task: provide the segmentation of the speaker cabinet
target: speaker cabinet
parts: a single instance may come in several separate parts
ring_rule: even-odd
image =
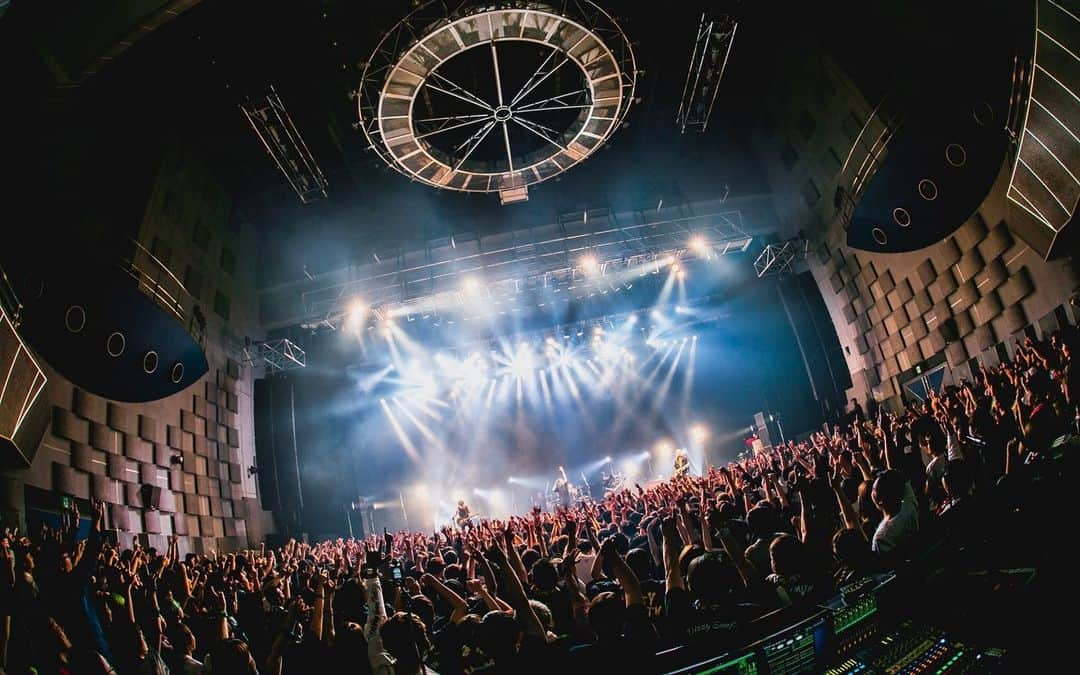
[[[0,465],[7,468],[28,468],[32,462],[43,435],[50,421],[49,407],[43,394],[47,381],[46,375],[16,331],[10,319],[0,309],[0,379],[0,417]]]

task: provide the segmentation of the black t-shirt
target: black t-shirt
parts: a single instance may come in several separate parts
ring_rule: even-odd
[[[625,621],[622,635],[618,639],[600,641],[596,643],[577,646],[570,650],[569,659],[570,672],[592,673],[605,672],[615,673],[656,672],[653,662],[658,646],[655,630],[649,619],[646,608],[639,603],[626,608]]]
[[[649,620],[656,622],[660,622],[664,614],[665,602],[665,582],[652,579],[645,579],[640,582],[643,603],[645,612]]]
[[[665,599],[668,619],[673,638],[678,642],[686,644],[708,644],[718,650],[728,649],[739,645],[743,625],[753,617],[748,615],[737,605],[705,605],[692,602],[689,592],[681,588],[672,588],[667,590]]]

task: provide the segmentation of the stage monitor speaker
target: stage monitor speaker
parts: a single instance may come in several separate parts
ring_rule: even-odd
[[[157,510],[160,508],[161,496],[161,488],[150,484],[142,484],[140,488],[140,501],[143,509],[152,510]]]
[[[769,430],[765,414],[760,412],[754,414],[754,431],[761,441],[764,447],[768,447],[772,446],[771,436]]]
[[[950,317],[942,321],[940,329],[942,337],[947,345],[959,340],[959,329],[957,321],[954,317]]]
[[[43,393],[47,382],[45,373],[20,337],[8,316],[0,308],[0,389],[0,465],[7,468],[29,468],[50,420],[49,406]]]

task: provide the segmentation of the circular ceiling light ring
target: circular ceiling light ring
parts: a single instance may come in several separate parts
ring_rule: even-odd
[[[967,158],[965,149],[962,145],[955,143],[951,143],[946,146],[945,153],[946,161],[952,166],[958,168],[962,167],[966,164]]]
[[[179,384],[184,375],[184,364],[181,362],[177,362],[171,367],[170,374],[171,381],[175,384]]]
[[[882,228],[878,227],[874,227],[872,230],[872,237],[879,245],[884,246],[888,243],[888,239],[887,235]]]
[[[989,103],[985,101],[977,101],[972,108],[972,113],[976,123],[980,126],[986,126],[994,121],[994,113],[993,109]]]
[[[120,331],[114,331],[107,337],[106,344],[106,349],[109,356],[116,358],[122,355],[126,347],[126,338]]]
[[[157,352],[153,350],[149,350],[144,354],[143,361],[143,369],[146,374],[153,374],[157,369],[159,362],[159,358]]]
[[[558,176],[599,149],[624,120],[635,95],[637,69],[630,41],[612,16],[589,0],[583,0],[554,8],[536,3],[514,8],[471,2],[449,17],[441,14],[443,3],[426,2],[387,33],[363,66],[362,83],[357,95],[360,126],[373,150],[392,168],[410,178],[438,188],[467,192],[496,192],[529,186]],[[443,65],[475,49],[490,49],[497,97],[486,91],[474,92],[446,75]],[[524,82],[501,82],[498,53],[515,42],[540,47],[547,56]],[[565,78],[547,78],[564,65],[579,70],[580,89],[532,100],[542,83],[564,82]],[[437,97],[450,97],[470,112],[423,118],[414,103],[421,97],[426,102]],[[431,139],[452,127],[473,132],[450,152],[442,151]],[[551,128],[533,117],[556,109],[579,111],[566,128]],[[476,148],[501,141],[507,151],[495,159],[482,159]],[[533,143],[540,139],[539,149],[513,151],[510,128]],[[448,123],[441,127],[424,129],[422,125],[440,120]]]
[[[64,319],[65,327],[70,333],[76,334],[82,331],[86,324],[86,315],[85,310],[82,306],[76,305],[72,305],[66,310]]]
[[[902,207],[898,207],[893,210],[893,216],[894,220],[899,227],[906,228],[911,225],[911,217],[908,211]]]
[[[934,201],[938,195],[938,189],[935,182],[927,177],[918,182],[918,192],[923,199],[927,201]]]

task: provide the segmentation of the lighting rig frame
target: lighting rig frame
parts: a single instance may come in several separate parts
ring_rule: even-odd
[[[372,262],[312,277],[301,295],[304,327],[314,330],[322,326],[336,329],[348,320],[356,302],[362,302],[366,314],[375,319],[412,317],[454,310],[458,313],[472,300],[481,299],[485,305],[512,301],[519,295],[533,291],[586,295],[612,289],[641,275],[689,260],[710,259],[747,250],[754,239],[743,230],[741,210],[651,220],[641,211],[636,222],[624,225],[611,209],[593,209],[565,214],[556,223],[481,236],[467,233],[427,241],[423,248],[372,254]],[[472,292],[466,290],[465,280],[471,280]]]
[[[810,241],[800,235],[784,241],[766,245],[754,262],[754,268],[758,279],[774,276],[779,276],[793,272],[796,263],[807,259],[810,252]]]
[[[738,23],[732,16],[725,14],[711,16],[706,12],[702,12],[682,96],[676,117],[680,132],[685,134],[688,129],[704,133],[707,129],[734,41]]]
[[[281,338],[253,343],[244,347],[244,362],[253,366],[264,366],[268,375],[306,367],[306,354],[305,350],[287,338]]]
[[[289,115],[275,89],[270,86],[270,92],[264,96],[241,104],[240,108],[278,169],[284,175],[302,203],[306,204],[327,197],[327,180]]]

